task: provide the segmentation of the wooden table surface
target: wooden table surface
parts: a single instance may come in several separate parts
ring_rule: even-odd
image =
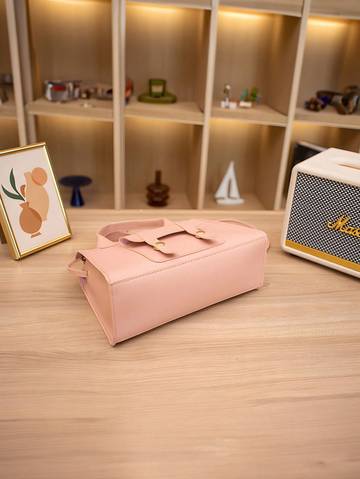
[[[265,286],[261,289],[213,306],[114,347],[109,346],[75,279],[65,269],[76,249],[94,246],[96,230],[108,222],[137,216],[150,217],[154,212],[125,212],[80,210],[69,213],[74,235],[73,239],[18,262],[8,259],[5,247],[0,247],[0,479],[198,479],[344,479],[360,477],[360,286],[359,280],[280,252],[279,242],[282,214],[274,212],[165,212],[170,219],[197,216],[219,218],[229,216],[251,222],[269,233],[272,244],[267,263]]]

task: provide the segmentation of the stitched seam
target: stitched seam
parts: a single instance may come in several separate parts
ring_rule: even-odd
[[[198,261],[202,260],[208,257],[213,256],[237,249],[247,245],[251,243],[259,241],[258,239],[253,239],[239,245],[233,246],[224,250],[205,255],[200,258],[191,259],[183,263],[177,265],[169,266],[160,270],[157,270],[131,277],[132,278],[127,278],[111,283],[111,285],[115,285],[132,281],[144,277],[159,274],[163,272],[171,269],[175,269],[182,266]],[[261,238],[261,241],[264,241],[266,245],[266,238]]]

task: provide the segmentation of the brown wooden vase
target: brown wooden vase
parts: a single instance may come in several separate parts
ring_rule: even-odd
[[[20,203],[20,207],[22,208],[19,219],[20,225],[23,231],[29,234],[33,237],[37,236],[41,234],[39,230],[40,230],[42,224],[42,220],[40,214],[34,209],[30,207],[28,202]]]

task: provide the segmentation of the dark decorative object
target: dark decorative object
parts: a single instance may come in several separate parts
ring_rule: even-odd
[[[177,96],[171,93],[166,90],[166,80],[160,79],[149,79],[149,91],[141,94],[138,98],[139,102],[164,104],[175,103],[177,100]]]
[[[92,183],[92,179],[86,176],[76,175],[70,175],[72,176],[67,176],[60,179],[60,184],[67,187],[72,187],[72,194],[70,204],[74,207],[80,207],[84,205],[84,201],[80,189],[82,187],[90,185]]]
[[[305,101],[305,108],[308,110],[318,112],[322,110],[326,107],[326,103],[325,103],[320,99],[315,97],[311,97],[309,100]]]
[[[305,108],[312,111],[320,111],[330,105],[336,109],[338,113],[343,115],[355,113],[359,108],[360,102],[360,87],[356,85],[351,85],[345,88],[344,92],[340,92],[327,90],[320,90],[316,92],[316,97],[311,98],[305,102]]]
[[[169,195],[169,186],[161,182],[161,178],[162,174],[161,170],[156,170],[155,175],[155,182],[147,186],[147,197],[149,206],[161,207],[166,206],[168,201]]]

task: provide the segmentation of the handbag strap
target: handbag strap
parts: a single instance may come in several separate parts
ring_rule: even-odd
[[[165,218],[160,219],[153,219],[137,221],[128,221],[110,224],[101,229],[97,236],[97,248],[105,248],[113,246],[119,243],[119,241],[126,241],[136,243],[146,243],[155,249],[165,254],[173,254],[168,249],[164,241],[160,241],[161,237],[180,232],[185,232],[202,240],[211,240],[214,238],[202,228],[200,223],[195,220],[189,220],[178,222],[173,222]]]

